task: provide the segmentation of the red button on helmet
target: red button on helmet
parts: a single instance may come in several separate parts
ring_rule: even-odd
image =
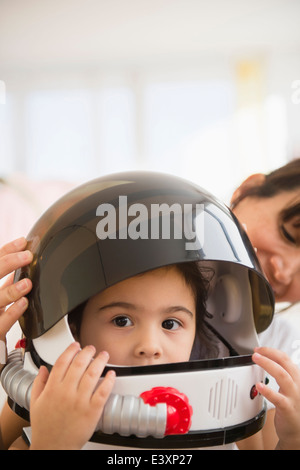
[[[186,395],[171,387],[156,387],[148,391],[144,392],[140,395],[146,405],[147,404],[154,406],[158,403],[166,403],[167,407],[167,419],[165,435],[178,434],[183,434],[187,433],[191,425],[191,418],[193,411],[188,399]]]

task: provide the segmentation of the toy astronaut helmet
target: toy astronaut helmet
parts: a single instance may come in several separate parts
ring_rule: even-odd
[[[254,251],[245,232],[228,208],[203,189],[178,177],[150,172],[127,172],[99,178],[82,185],[64,196],[45,212],[26,237],[34,257],[30,266],[23,268],[16,273],[16,281],[28,276],[34,284],[29,296],[29,307],[19,322],[28,343],[24,356],[18,359],[21,369],[19,382],[15,386],[8,364],[1,379],[16,410],[29,408],[30,391],[28,374],[35,376],[41,363],[51,367],[59,356],[74,339],[68,323],[68,314],[91,297],[124,280],[160,267],[181,263],[194,262],[213,271],[207,303],[208,312],[207,327],[226,351],[213,358],[197,357],[197,339],[190,361],[181,363],[133,367],[110,365],[116,372],[115,386],[92,440],[122,446],[149,448],[186,448],[217,445],[242,439],[258,431],[263,426],[265,411],[264,399],[255,392],[255,383],[265,380],[265,373],[250,360],[253,348],[258,345],[257,334],[267,328],[272,321],[274,306],[272,290],[262,273]]]

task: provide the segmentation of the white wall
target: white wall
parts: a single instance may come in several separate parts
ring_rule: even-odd
[[[52,178],[79,182],[104,173],[130,169],[152,169],[171,172],[196,181],[222,198],[228,199],[232,190],[249,172],[267,171],[300,154],[300,104],[293,102],[293,83],[300,78],[300,3],[294,0],[230,1],[172,0],[149,1],[143,0],[106,0],[16,1],[1,0],[0,5],[0,79],[5,86],[6,102],[0,106],[0,174],[5,175],[17,172],[38,179]],[[241,64],[247,65],[250,76],[241,71]],[[247,93],[253,97],[247,101]]]

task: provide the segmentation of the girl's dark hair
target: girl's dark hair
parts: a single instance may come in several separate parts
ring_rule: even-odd
[[[183,276],[187,285],[190,286],[194,294],[196,301],[196,336],[192,353],[192,359],[201,359],[216,358],[218,354],[218,348],[216,344],[216,338],[206,326],[206,320],[212,316],[207,312],[206,305],[209,290],[210,282],[215,272],[210,268],[201,266],[200,262],[187,262],[185,263],[180,263],[175,265]]]
[[[234,207],[236,207],[240,201],[247,197],[269,198],[282,192],[298,190],[300,191],[300,157],[279,168],[266,175],[263,183],[245,190],[241,196],[234,202]],[[287,221],[295,216],[300,215],[300,200],[292,206],[286,209],[281,214],[282,221]],[[300,193],[299,194],[299,200],[300,198]]]
[[[196,302],[196,331],[195,346],[197,343],[197,359],[200,359],[216,357],[219,352],[212,334],[206,326],[205,320],[209,318],[210,316],[206,309],[206,303],[208,295],[209,285],[213,271],[208,268],[200,268],[199,263],[195,262],[186,262],[173,265],[169,267],[176,267],[183,277],[187,285],[192,289]],[[80,332],[82,317],[87,301],[86,301],[71,311],[68,316],[68,319],[71,330],[76,339],[80,339]],[[193,359],[196,358],[193,353]]]

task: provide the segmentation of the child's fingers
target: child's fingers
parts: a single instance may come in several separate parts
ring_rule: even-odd
[[[267,373],[274,377],[279,386],[282,387],[288,386],[292,381],[291,377],[280,365],[268,358],[258,353],[254,353],[252,357],[254,362],[258,365],[262,367]]]
[[[290,364],[291,360],[288,360],[288,356],[285,357],[284,353],[280,354],[276,354],[274,349],[274,353],[269,351],[263,353],[268,354],[269,358],[257,352],[253,353],[253,361],[265,370],[269,374],[275,379],[281,390],[282,394],[288,394],[293,386],[294,382],[290,370],[293,369]],[[258,349],[262,353],[262,349]],[[278,350],[277,353],[281,353]]]
[[[80,350],[80,343],[74,342],[68,346],[66,350],[62,353],[56,361],[52,369],[48,380],[50,385],[54,383],[62,382],[64,379],[72,362]]]
[[[69,387],[78,388],[80,385],[82,378],[91,362],[96,351],[94,346],[86,346],[75,356],[67,371],[65,376],[64,381]]]
[[[268,358],[272,361],[275,362],[285,370],[293,379],[297,379],[299,376],[299,368],[291,359],[286,353],[277,349],[265,347],[261,347],[259,348],[255,348],[255,352],[257,352],[262,355]]]
[[[98,386],[93,395],[91,401],[97,408],[101,413],[107,400],[113,389],[115,382],[115,376],[116,378],[115,372],[111,370],[111,371],[107,372],[107,373],[104,378]]]
[[[86,370],[81,380],[80,384],[79,389],[82,394],[91,396],[95,389],[98,383],[102,373],[107,363],[109,356],[107,352],[103,351],[96,356],[94,360],[91,361]]]
[[[267,386],[262,383],[256,383],[256,388],[259,393],[264,396],[264,398],[271,402],[276,408],[283,408],[286,403],[286,397],[280,393],[277,392],[270,387]]]
[[[45,387],[49,377],[49,373],[46,367],[42,365],[37,376],[34,381],[31,393],[31,403],[33,404],[37,399],[43,391]]]

